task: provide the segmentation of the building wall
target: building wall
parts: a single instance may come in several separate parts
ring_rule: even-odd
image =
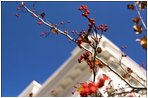
[[[59,96],[63,97],[68,96],[78,96],[78,92],[73,95],[71,93],[73,89],[73,85],[77,84],[77,82],[83,82],[89,80],[91,80],[91,74],[88,65],[84,62],[83,62],[79,64],[77,60],[79,57],[79,56],[85,51],[78,48],[80,47],[76,47],[72,52],[71,55],[61,67],[55,71],[52,76],[47,79],[38,90],[38,92],[34,94],[33,95],[37,97],[44,97]],[[97,56],[99,59],[105,63],[110,65],[113,69],[122,74],[123,73],[120,67],[119,66],[119,62],[118,64],[121,54],[121,53],[120,49],[109,40],[105,37],[103,35],[103,37],[100,43],[100,47],[101,47],[103,51],[98,55]],[[122,62],[122,66],[124,67],[128,67],[132,69],[135,72],[142,78],[146,80],[146,71],[141,67],[134,61],[129,57],[128,56],[125,58],[123,58]],[[101,70],[99,70],[98,77],[100,73],[104,73],[109,75],[115,82],[114,83],[115,87],[119,85],[117,84],[120,83],[123,85],[125,85],[125,83],[121,80],[120,80],[118,76],[108,70],[108,68],[104,68]],[[131,79],[128,81],[134,85],[139,86],[141,85],[137,82],[137,81]],[[89,50],[93,50],[91,48],[86,45],[85,45]],[[22,94],[19,96],[26,96],[26,94]],[[138,79],[138,77],[134,76],[134,77]],[[145,84],[146,86],[146,83],[142,83]],[[27,92],[29,91],[24,90]],[[139,81],[141,81],[140,78]]]

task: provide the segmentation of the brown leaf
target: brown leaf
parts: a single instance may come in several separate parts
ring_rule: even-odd
[[[139,3],[139,8],[142,10],[146,8],[147,4],[146,0],[145,2],[144,0],[140,5]]]
[[[135,9],[134,5],[130,4],[128,4],[127,7],[128,9],[133,10]]]
[[[142,27],[143,26],[140,26],[136,24],[136,25],[133,26],[133,28],[136,33],[137,34],[141,34],[143,30]]]
[[[143,38],[139,38],[135,40],[138,42],[139,42],[144,49],[147,50],[147,37],[145,35]]]
[[[97,59],[95,62],[95,64],[99,66],[99,68],[103,68],[105,66],[102,62],[101,64],[101,61]]]
[[[140,18],[138,17],[136,17],[132,19],[133,22],[137,24],[139,23]]]
[[[128,78],[128,73],[124,74],[122,74],[122,77],[126,79]]]
[[[57,29],[53,29],[50,31],[56,34],[60,33],[59,32]]]
[[[132,72],[131,68],[127,67],[127,69],[128,73],[132,73],[133,71]]]

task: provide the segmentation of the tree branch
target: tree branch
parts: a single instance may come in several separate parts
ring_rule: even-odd
[[[69,35],[62,31],[56,27],[50,24],[45,21],[40,17],[28,8],[27,6],[23,5],[24,8],[35,17],[37,18],[47,26],[56,30],[61,34],[69,38],[71,41],[76,42],[76,40],[74,39]]]
[[[134,4],[136,8],[136,10],[138,14],[143,25],[145,29],[146,31],[147,29],[146,25],[142,17],[140,12],[137,7],[136,2],[134,2]]]
[[[120,74],[113,69],[107,64],[101,60],[98,58],[100,57],[96,57],[102,62],[100,63],[102,63],[114,73],[121,79],[131,87],[131,88],[136,89],[148,89],[145,87],[139,87],[131,85],[128,81],[123,78]]]
[[[26,12],[29,12],[30,13],[41,21],[47,26],[56,30],[61,34],[69,38],[69,39],[75,43],[76,43],[76,40],[71,37],[71,36],[66,33],[62,31],[56,27],[50,24],[45,21],[40,17],[32,11],[26,6],[25,7],[24,2],[22,2],[23,7],[28,11]],[[105,63],[101,60],[99,58],[99,56],[98,58],[95,54],[95,58],[96,58],[100,60],[105,66],[106,64],[107,69],[108,68],[120,78],[132,88],[135,89],[141,89],[139,90],[143,89],[141,90],[145,89],[144,90],[148,88],[144,87],[136,87],[132,85],[126,80],[117,72],[111,68],[108,64]],[[81,45],[82,49],[83,49],[92,53],[94,53],[85,47],[86,46]],[[102,35],[101,36],[102,38]]]

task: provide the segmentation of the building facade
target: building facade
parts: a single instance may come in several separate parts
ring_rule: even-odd
[[[80,54],[81,54],[85,51],[78,48],[80,47],[76,47],[72,52],[70,57],[65,61],[63,65],[58,69],[42,84],[38,84],[38,83],[34,81],[18,96],[21,97],[26,97],[30,96],[37,97],[54,97],[58,96],[62,97],[75,96],[80,96],[76,92],[73,96],[71,93],[73,89],[73,85],[77,84],[77,82],[83,82],[89,80],[91,81],[92,80],[92,76],[89,69],[88,65],[84,62],[80,63],[78,63],[77,59],[79,58]],[[104,36],[103,36],[100,43],[100,47],[102,48],[102,52],[96,56],[100,59],[100,60],[109,65],[116,71],[122,75],[124,73],[120,67],[119,66],[119,60],[121,56],[121,52],[122,53],[120,49],[108,39]],[[141,87],[140,86],[142,85],[140,84],[141,82],[145,87],[146,85],[147,84],[143,81],[140,80],[142,79],[146,80],[146,70],[141,67],[134,61],[129,57],[128,56],[124,58],[123,57],[121,64],[124,67],[128,67],[132,69],[137,75],[133,75],[134,78],[129,78],[128,81],[130,83],[133,85]],[[123,81],[116,75],[107,68],[105,66],[103,69],[99,70],[99,71],[97,74],[99,77],[100,73],[104,73],[108,75],[114,81],[114,86],[117,87],[119,83],[124,86],[125,85],[126,85],[124,81]],[[92,50],[91,47],[89,47],[85,45],[87,49]],[[137,79],[140,83],[138,82],[134,79]]]

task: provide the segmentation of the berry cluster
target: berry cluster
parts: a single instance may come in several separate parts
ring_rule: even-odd
[[[87,16],[91,13],[90,12],[88,9],[87,5],[84,5],[80,6],[79,10],[82,11],[83,11],[83,12],[82,16],[87,17],[89,17]]]
[[[25,4],[25,2],[20,3],[22,4],[17,3],[18,5],[17,9],[16,7],[17,12],[23,12],[25,11],[22,9]],[[18,19],[19,15],[18,13],[17,13],[15,15]]]
[[[90,69],[93,69],[94,68],[94,64],[93,60],[90,60],[90,52],[84,52],[86,53],[82,54],[78,60],[79,63],[81,63],[83,59],[85,60],[88,65],[89,65]]]
[[[102,88],[104,85],[106,80],[110,78],[106,75],[104,73],[100,79],[99,79],[97,83],[92,82],[88,82],[80,83],[80,87],[74,86],[74,88],[76,88],[78,92],[79,92],[81,97],[85,97],[90,96],[93,94],[97,93],[98,88]]]
[[[81,63],[83,59],[85,60],[88,65],[89,65],[90,69],[94,69],[95,63],[94,65],[94,61],[90,58],[91,53],[89,52],[84,52],[86,53],[82,54],[78,60],[79,63]]]
[[[106,32],[108,30],[108,26],[105,24],[101,24],[101,25],[97,27],[97,29],[103,31],[101,32]]]
[[[89,22],[89,28],[92,28],[95,23],[95,20],[92,18],[88,18]]]
[[[83,59],[85,60],[89,59],[90,52],[86,51],[88,52],[86,52],[80,56],[80,59],[79,57],[78,61],[80,64]]]
[[[91,42],[88,38],[89,33],[84,31],[83,32],[82,31],[80,35],[79,33],[79,38],[77,40],[77,44],[81,49],[81,46],[82,42],[86,43],[91,44]]]
[[[83,97],[87,97],[87,96],[97,92],[97,85],[96,87],[95,83],[92,82],[88,83],[84,82],[86,83],[81,83],[80,89],[79,87],[78,90],[80,92],[80,96]]]

